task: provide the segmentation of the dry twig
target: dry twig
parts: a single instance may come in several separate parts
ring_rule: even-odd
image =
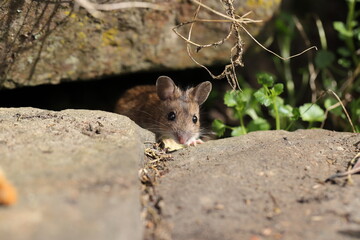
[[[309,83],[312,95],[311,94],[312,103],[315,103],[317,95],[317,91],[315,81],[319,73],[319,70],[316,70],[314,64],[312,60],[313,57],[312,54],[308,54],[308,70],[310,74],[309,81]],[[303,27],[303,26],[297,17],[294,16],[293,18],[296,26],[300,34],[305,42],[305,45],[308,47],[312,46],[311,45],[310,41]]]
[[[356,131],[349,114],[348,113],[343,103],[336,93],[334,91],[330,90],[327,91],[332,94],[338,101],[339,102],[335,104],[326,109],[325,115],[325,119],[322,123],[320,128],[323,128],[325,123],[326,118],[329,111],[336,108],[336,107],[341,106],[347,118],[347,119],[351,126],[354,133],[356,133]]]
[[[167,5],[158,4],[147,2],[136,2],[138,1],[130,2],[109,3],[107,4],[99,4],[91,2],[88,0],[75,0],[76,3],[87,10],[93,17],[98,18],[100,18],[104,15],[99,11],[112,11],[121,9],[132,8],[148,8],[161,11],[169,9]]]
[[[360,153],[358,153],[349,163],[349,165],[347,171],[345,172],[335,174],[329,177],[326,181],[329,181],[339,177],[343,177],[347,176],[348,178],[348,182],[352,183],[351,175],[360,172],[360,163],[359,159],[360,157]]]
[[[226,77],[229,83],[233,89],[240,88],[238,82],[235,70],[236,66],[244,66],[242,59],[242,57],[244,50],[244,44],[241,38],[241,29],[252,38],[252,40],[265,50],[269,52],[283,60],[286,60],[300,55],[312,49],[318,49],[314,46],[309,48],[300,53],[291,56],[287,58],[284,58],[272,51],[268,49],[258,42],[244,26],[245,25],[251,23],[258,23],[263,21],[261,20],[255,20],[247,17],[251,12],[246,13],[242,16],[235,14],[235,10],[233,4],[233,0],[220,0],[224,7],[226,14],[221,13],[213,9],[197,0],[190,0],[198,5],[192,21],[182,23],[174,27],[173,30],[177,35],[187,42],[187,51],[190,58],[198,65],[206,69],[213,79],[221,79]],[[214,47],[219,46],[229,39],[233,34],[235,42],[231,50],[230,64],[226,65],[222,73],[218,75],[212,74],[210,70],[200,63],[193,57],[190,46],[195,46],[197,51],[197,52],[203,48]],[[214,43],[208,44],[199,44],[192,41],[191,40],[193,25],[199,22],[230,22],[230,29],[228,34],[222,39]],[[199,12],[201,7],[227,20],[215,20],[201,19],[197,18]],[[191,24],[189,32],[187,37],[185,37],[179,33],[177,29],[187,24]]]
[[[177,26],[173,28],[173,31],[184,40],[187,42],[187,51],[190,58],[198,65],[206,69],[213,79],[221,79],[226,77],[229,83],[233,89],[240,88],[238,84],[235,68],[238,66],[243,66],[242,56],[244,51],[243,42],[241,38],[240,32],[241,24],[244,24],[257,22],[261,22],[261,20],[254,20],[246,17],[250,14],[250,12],[242,16],[241,17],[235,14],[235,10],[233,6],[233,0],[221,0],[226,11],[226,15],[219,12],[196,0],[191,0],[198,5],[192,21],[182,23]],[[215,47],[221,45],[231,37],[233,35],[235,39],[235,43],[231,50],[230,64],[226,65],[222,73],[218,75],[212,74],[210,70],[206,67],[198,62],[193,56],[191,50],[191,45],[197,47],[196,50],[198,53],[202,48]],[[199,22],[229,22],[230,24],[229,33],[222,39],[214,43],[208,44],[199,44],[191,41],[192,30],[195,23]],[[221,17],[225,18],[227,20],[216,20],[198,19],[197,17],[201,7],[202,7],[216,14]],[[187,38],[180,34],[177,29],[187,24],[191,24],[189,32]]]

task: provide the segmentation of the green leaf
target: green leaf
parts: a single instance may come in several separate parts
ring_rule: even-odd
[[[275,99],[275,103],[277,107],[279,116],[281,117],[285,117],[290,118],[292,117],[292,107],[289,105],[285,105],[284,103],[284,99],[280,97],[276,96]],[[270,114],[272,116],[275,118],[276,116],[275,109],[273,105],[271,105]]]
[[[294,35],[294,31],[295,27],[294,21],[292,15],[289,14],[282,11],[276,19],[275,24],[278,35],[279,34],[287,38],[292,39]]]
[[[302,120],[304,121],[311,122],[322,122],[324,119],[325,121],[325,114],[324,110],[320,108],[317,104],[307,103],[306,103],[299,108]]]
[[[283,92],[284,86],[282,83],[277,83],[279,84],[275,84],[273,88],[273,90],[275,94],[275,96],[277,96],[281,94]]]
[[[292,118],[291,119],[296,121],[297,120],[301,117],[301,116],[299,108],[293,108],[292,114]]]
[[[243,135],[247,133],[245,128],[241,126],[233,128],[232,133],[231,131],[231,136],[238,136]]]
[[[352,53],[351,52],[348,48],[342,47],[341,47],[337,49],[338,54],[339,54],[343,57],[347,57],[351,56]]]
[[[344,37],[349,38],[353,37],[353,32],[348,30],[343,22],[337,21],[336,20],[333,24],[334,29],[339,32],[340,35]]]
[[[359,29],[355,29],[357,30],[353,32],[355,32],[355,36],[358,41],[360,41],[360,28],[357,28]]]
[[[359,127],[360,127],[360,98],[359,98],[356,100],[351,101],[349,105],[350,105],[350,110],[352,120],[353,118],[353,123]]]
[[[293,110],[292,106],[288,105],[279,105],[278,107],[279,115],[283,117],[292,118],[293,116]]]
[[[351,66],[351,61],[347,59],[343,58],[339,58],[341,59],[338,59],[338,64],[345,68],[350,68]]]
[[[237,95],[239,95],[238,91],[227,91],[224,96],[224,104],[229,107],[233,107],[237,105],[238,100],[239,96]]]
[[[271,128],[271,127],[268,121],[260,117],[256,119],[251,121],[250,122],[247,126],[248,132],[264,130],[270,130]]]
[[[358,22],[354,20],[350,22],[350,27],[353,28],[353,29],[357,27],[358,23]]]
[[[259,118],[259,117],[255,109],[253,108],[250,108],[246,109],[245,113],[249,116],[254,120],[258,118]]]
[[[325,50],[319,50],[316,55],[315,58],[315,63],[318,68],[323,69],[330,67],[331,65],[335,60],[335,56],[332,52]]]
[[[247,88],[243,89],[240,93],[240,95],[241,101],[245,102],[249,102],[251,99],[253,93],[253,89],[249,88]]]
[[[271,105],[271,101],[270,97],[266,94],[266,90],[264,88],[260,88],[259,90],[254,93],[254,95],[257,101],[261,104],[267,106],[267,107]]]
[[[220,137],[223,136],[226,129],[226,125],[220,120],[216,120],[218,119],[214,120],[212,124],[212,128],[216,134],[216,135]]]
[[[262,85],[267,87],[271,87],[273,86],[275,81],[275,77],[273,75],[266,73],[261,73],[257,74],[257,79],[258,83]]]

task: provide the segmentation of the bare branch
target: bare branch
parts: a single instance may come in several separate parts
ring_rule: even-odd
[[[118,3],[100,4],[95,4],[95,7],[97,10],[110,11],[128,8],[148,8],[161,11],[167,10],[169,9],[168,6],[164,5],[147,2],[122,2]]]
[[[256,43],[262,48],[267,51],[279,58],[283,60],[288,60],[295,57],[299,56],[313,49],[318,50],[316,46],[314,46],[310,47],[299,53],[290,56],[285,58],[272,51],[268,49],[255,39],[248,31],[245,27],[241,26],[242,28],[255,42]]]
[[[191,1],[208,10],[216,14],[217,15],[229,20],[231,20],[231,22],[237,22],[241,24],[242,23],[251,23],[262,22],[262,20],[255,20],[248,18],[244,18],[248,15],[251,14],[251,11],[245,14],[241,17],[239,17],[235,18],[221,13],[211,8],[204,4],[199,1],[195,0],[191,0]],[[225,2],[228,3],[230,5],[232,5],[232,1],[230,4],[230,1]]]
[[[76,3],[87,10],[93,17],[97,18],[101,18],[103,16],[102,13],[95,8],[95,4],[90,2],[87,0],[75,0]]]
[[[161,11],[167,10],[170,8],[166,5],[158,4],[147,2],[123,2],[115,3],[101,4],[93,3],[88,0],[73,0],[82,7],[86,9],[92,16],[96,18],[100,18],[104,16],[103,15],[100,11],[112,11],[121,9],[132,8],[148,8]]]
[[[353,124],[351,119],[344,105],[341,100],[335,92],[329,89],[328,91],[333,94],[338,101],[341,105],[346,116],[348,121],[349,121],[350,124],[354,133],[356,133],[356,131]]]
[[[226,14],[220,12],[202,3],[201,0],[190,0],[194,3],[198,5],[192,21],[182,23],[174,27],[173,30],[179,37],[186,41],[187,45],[187,51],[189,56],[193,62],[207,70],[213,79],[221,79],[226,77],[233,89],[240,88],[237,79],[235,68],[238,66],[243,66],[242,56],[244,51],[244,45],[240,33],[242,29],[247,34],[262,48],[283,60],[287,60],[298,56],[312,49],[318,49],[314,46],[309,48],[299,53],[286,58],[283,57],[268,49],[258,42],[249,32],[244,26],[245,25],[251,23],[258,23],[263,21],[261,20],[255,20],[247,17],[252,13],[248,12],[241,16],[235,14],[235,10],[233,4],[233,0],[220,0],[224,7]],[[233,35],[236,41],[231,49],[230,64],[226,65],[222,73],[216,76],[209,71],[205,66],[201,64],[193,57],[190,46],[194,46],[197,47],[197,51],[201,50],[202,48],[215,47],[222,44],[229,39]],[[230,28],[228,34],[222,39],[216,42],[208,44],[201,44],[191,41],[191,34],[194,24],[200,22],[230,22]],[[198,19],[197,16],[201,7],[223,18],[223,20]],[[187,24],[191,24],[188,37],[186,37],[179,33],[177,29]]]

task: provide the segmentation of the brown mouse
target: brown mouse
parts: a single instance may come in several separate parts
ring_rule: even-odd
[[[207,99],[212,88],[212,84],[208,81],[201,83],[195,87],[190,88],[183,90],[176,86],[172,79],[166,76],[160,76],[156,82],[156,86],[137,86],[128,90],[121,96],[116,105],[115,112],[129,117],[139,125],[155,133],[157,140],[168,139],[173,139],[178,143],[186,145],[195,145],[203,142],[199,138],[201,134],[199,109],[201,104]]]

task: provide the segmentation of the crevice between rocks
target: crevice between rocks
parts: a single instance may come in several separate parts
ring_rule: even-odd
[[[141,216],[143,220],[145,229],[144,234],[144,240],[171,240],[171,224],[165,220],[163,214],[164,202],[162,197],[157,190],[157,186],[161,177],[168,172],[167,161],[173,161],[172,155],[165,152],[165,150],[161,149],[159,145],[155,143],[145,149],[144,154],[144,162],[143,166],[139,171],[139,176],[141,183],[141,203],[142,209]]]

